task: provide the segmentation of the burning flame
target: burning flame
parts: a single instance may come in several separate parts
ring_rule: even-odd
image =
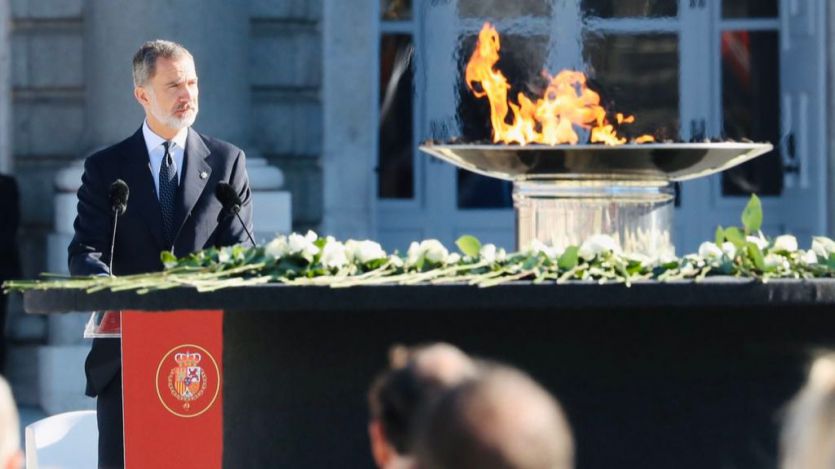
[[[499,60],[500,40],[496,29],[487,21],[480,32],[476,47],[467,65],[465,75],[467,85],[477,98],[487,97],[490,104],[494,143],[540,143],[552,145],[565,143],[577,144],[580,138],[574,129],[575,125],[589,130],[591,142],[617,145],[626,143],[627,139],[618,135],[613,125],[607,121],[606,111],[600,104],[600,95],[586,87],[586,76],[580,71],[564,70],[552,77],[547,72],[543,72],[549,82],[542,98],[533,101],[522,93],[518,93],[516,102],[508,100],[509,84],[505,76],[494,67]],[[634,123],[635,117],[616,113],[617,125]],[[633,140],[637,143],[653,142],[654,138],[648,134]],[[512,114],[509,124],[507,119],[509,110]]]

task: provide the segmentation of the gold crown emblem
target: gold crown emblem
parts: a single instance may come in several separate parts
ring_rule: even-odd
[[[178,365],[185,367],[192,367],[197,365],[202,359],[202,355],[197,352],[185,352],[175,354],[174,358]]]

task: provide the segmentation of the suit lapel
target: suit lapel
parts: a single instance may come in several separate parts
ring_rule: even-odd
[[[206,187],[212,168],[206,161],[210,156],[210,152],[201,137],[189,127],[183,163],[182,174],[175,204],[175,233],[179,235],[188,215],[194,207]]]
[[[165,244],[163,239],[161,211],[150,166],[150,161],[141,127],[131,138],[127,146],[126,167],[123,177],[130,190],[128,210],[137,213],[144,221],[159,246],[163,247]]]

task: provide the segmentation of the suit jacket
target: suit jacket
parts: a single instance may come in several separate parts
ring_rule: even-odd
[[[75,275],[109,274],[110,248],[113,214],[109,198],[109,186],[117,179],[123,179],[130,189],[126,212],[118,218],[113,265],[113,275],[125,275],[162,270],[161,251],[172,250],[178,257],[212,246],[225,246],[240,243],[249,244],[248,237],[237,217],[228,217],[219,223],[217,218],[223,206],[214,197],[215,184],[224,180],[236,189],[242,201],[240,215],[247,227],[252,230],[252,214],[251,193],[246,172],[244,152],[231,144],[203,135],[191,129],[188,133],[179,188],[175,201],[175,238],[172,246],[164,242],[161,213],[146,145],[141,127],[134,135],[119,143],[89,156],[85,161],[82,185],[78,192],[78,212],[74,223],[75,235],[68,248],[70,274]],[[85,366],[88,395],[95,396],[119,373],[121,366],[120,341],[112,339],[95,339]]]
[[[17,233],[20,219],[19,200],[17,184],[13,177],[5,175],[0,175],[0,220],[3,220],[0,224],[0,282],[21,277],[21,273],[17,243]],[[0,298],[0,302],[4,302],[6,298]],[[0,332],[3,328],[0,322]]]

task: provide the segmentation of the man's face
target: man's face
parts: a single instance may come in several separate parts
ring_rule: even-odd
[[[176,131],[191,126],[194,122],[198,112],[198,81],[192,57],[184,56],[169,58],[161,57],[157,59],[155,73],[146,86],[137,89],[137,98],[145,109],[149,119],[153,119],[172,130]]]

